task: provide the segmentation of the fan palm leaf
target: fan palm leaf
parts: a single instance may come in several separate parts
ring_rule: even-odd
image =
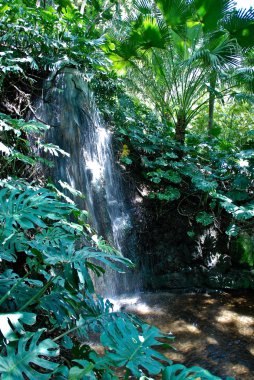
[[[195,15],[200,23],[202,24],[205,33],[213,31],[217,29],[219,23],[227,14],[233,10],[234,4],[234,0],[216,0],[216,6],[214,0],[193,0],[191,2],[195,11]]]
[[[254,27],[254,9],[245,10],[247,9],[240,9],[230,13],[222,20],[221,24],[224,29],[229,33],[231,39],[235,39],[242,49],[246,50],[253,49],[254,41],[253,43]]]

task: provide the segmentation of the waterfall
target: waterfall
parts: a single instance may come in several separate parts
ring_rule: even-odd
[[[86,209],[89,214],[89,222],[96,230],[98,234],[109,241],[123,255],[135,261],[135,236],[132,225],[130,204],[125,195],[123,183],[119,169],[116,164],[112,150],[112,138],[111,133],[103,124],[91,92],[83,74],[73,69],[66,69],[48,80],[43,96],[36,109],[36,116],[51,126],[46,138],[47,142],[54,143],[70,154],[70,157],[54,157],[54,165],[51,174],[56,184],[59,180],[67,182],[74,188],[80,191],[85,195],[85,199],[75,199],[81,209]],[[119,275],[108,269],[102,280],[96,281],[96,290],[107,296],[115,295],[119,293],[137,290],[137,278],[133,279],[132,273]]]

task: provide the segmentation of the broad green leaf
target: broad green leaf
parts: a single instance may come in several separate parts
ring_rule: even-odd
[[[163,371],[162,380],[193,380],[220,380],[222,379],[218,377],[213,375],[208,371],[202,368],[198,367],[194,367],[188,368],[183,365],[179,364],[174,364],[170,366],[169,366]]]
[[[85,360],[79,360],[77,359],[73,361],[80,365],[80,367],[76,366],[72,367],[69,372],[68,380],[96,380],[96,378],[93,372],[94,364]]]
[[[16,334],[23,335],[26,333],[23,324],[29,325],[33,325],[36,321],[36,314],[24,312],[25,313],[14,312],[16,313],[0,314],[0,330],[3,335],[7,341],[14,341],[19,339],[19,336]]]
[[[105,331],[101,336],[101,343],[107,348],[106,355],[112,362],[115,367],[125,367],[129,369],[133,375],[139,377],[142,368],[148,371],[151,375],[155,375],[161,372],[164,367],[158,360],[169,362],[169,360],[161,354],[153,349],[152,346],[158,346],[163,345],[156,339],[165,337],[157,328],[143,324],[141,331],[128,321],[119,318],[115,321],[105,326]]]
[[[9,345],[6,346],[6,354],[0,356],[0,372],[2,376],[2,379],[15,380],[22,379],[24,374],[28,380],[33,380],[35,379],[50,380],[52,373],[58,366],[58,364],[49,360],[50,359],[58,356],[59,352],[58,345],[48,338],[39,342],[42,334],[45,330],[43,329],[33,334],[26,334],[26,336],[19,339],[17,346]],[[36,369],[32,366],[35,365]]]
[[[199,213],[198,214],[196,217],[196,221],[204,226],[207,226],[213,223],[214,221],[214,216],[210,214],[208,214],[208,213],[204,211]]]

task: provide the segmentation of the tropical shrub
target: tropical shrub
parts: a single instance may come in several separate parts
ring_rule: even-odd
[[[155,113],[140,104],[135,99],[120,93],[116,103],[115,111],[111,116],[115,124],[115,132],[118,139],[120,161],[140,177],[138,181],[146,188],[145,197],[152,199],[156,202],[160,201],[163,209],[165,205],[171,202],[175,202],[175,206],[180,214],[188,217],[205,227],[213,224],[218,225],[220,218],[224,218],[224,233],[235,236],[244,231],[250,233],[253,227],[253,156],[251,127],[242,131],[240,144],[236,135],[230,142],[218,128],[213,137],[207,137],[206,133],[196,131],[197,125],[194,132],[186,134],[186,145],[182,146],[172,138],[173,134],[171,127],[164,119],[160,120]],[[181,204],[195,198],[195,204],[189,214],[184,211]]]

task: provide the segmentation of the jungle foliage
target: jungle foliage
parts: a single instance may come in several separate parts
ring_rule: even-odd
[[[142,172],[146,194],[157,202],[161,201],[163,209],[168,202],[174,202],[179,213],[189,219],[190,225],[214,226],[228,235],[234,237],[243,232],[251,235],[253,228],[254,205],[253,200],[253,119],[250,112],[253,108],[253,44],[252,33],[254,26],[254,10],[235,10],[232,1],[220,1],[218,9],[213,9],[212,2],[206,1],[147,1],[135,1],[135,11],[124,18],[125,25],[119,34],[116,30],[113,39],[108,47],[108,54],[113,61],[115,70],[121,75],[129,94],[119,92],[116,110],[110,114],[116,125],[122,145],[121,160],[124,165]],[[188,212],[188,202],[196,205]],[[189,232],[195,237],[195,230]]]
[[[0,249],[1,267],[0,282],[1,334],[0,379],[118,379],[117,368],[122,369],[126,377],[131,373],[137,377],[142,376],[141,363],[143,370],[152,375],[161,372],[169,360],[151,347],[165,345],[156,339],[166,337],[156,328],[145,324],[128,314],[113,311],[113,305],[95,293],[91,275],[92,271],[98,276],[105,272],[100,263],[122,272],[123,266],[132,267],[133,263],[121,256],[101,239],[92,240],[91,235],[95,233],[87,222],[87,213],[78,209],[71,200],[53,186],[48,187],[45,179],[38,180],[36,164],[51,165],[50,161],[36,156],[39,150],[55,155],[66,154],[59,147],[43,142],[43,134],[50,127],[37,120],[32,104],[32,98],[42,78],[66,65],[96,71],[106,67],[107,59],[99,48],[102,40],[84,37],[84,24],[87,34],[96,35],[88,21],[93,16],[98,20],[98,3],[89,5],[86,14],[69,2],[56,2],[48,6],[39,2],[33,6],[29,2],[17,1],[12,8],[7,2],[1,2],[1,69],[1,94],[2,98],[1,129],[1,160],[0,219],[1,239]],[[88,344],[80,343],[89,341],[90,334],[97,334],[106,353],[101,358]],[[28,122],[21,118],[29,112],[35,120]],[[81,195],[71,188],[73,195]],[[69,184],[61,184],[66,189]]]
[[[169,202],[176,202],[179,213],[206,226],[214,224],[219,226],[222,216],[227,221],[225,233],[235,237],[241,230],[251,233],[253,225],[253,133],[249,124],[245,133],[241,134],[241,144],[237,137],[231,140],[223,136],[228,133],[222,130],[218,123],[217,127],[209,138],[195,125],[195,131],[186,134],[186,142],[184,146],[174,140],[174,131],[165,123],[159,120],[147,109],[137,108],[130,98],[125,96],[118,100],[120,104],[124,104],[124,112],[116,111],[115,117],[121,121],[119,131],[119,139],[122,143],[121,160],[123,164],[141,172],[144,178],[143,185],[149,198],[162,201],[162,207]],[[192,201],[196,197],[195,205],[190,212],[184,209],[183,200],[186,205],[188,198]]]
[[[240,30],[253,30],[252,12],[239,14],[226,12],[230,1],[220,1],[222,6],[214,23],[207,13],[200,15],[201,5],[212,4],[208,1],[159,1],[152,4],[142,1],[134,2],[138,7],[134,12],[134,21],[124,22],[125,2],[94,0],[87,1],[55,0],[16,0],[12,2],[0,0],[0,68],[1,110],[0,119],[0,162],[1,170],[0,195],[0,378],[12,380],[29,379],[118,379],[122,371],[126,380],[130,375],[143,380],[160,373],[164,380],[180,379],[219,379],[198,366],[189,369],[173,363],[153,348],[168,346],[166,342],[171,338],[129,314],[114,311],[111,302],[95,294],[91,272],[98,276],[104,272],[100,263],[120,272],[123,266],[132,267],[132,263],[100,239],[97,245],[91,237],[94,232],[87,222],[87,213],[81,210],[53,185],[49,186],[45,178],[38,179],[37,164],[51,165],[50,161],[37,155],[38,149],[54,155],[67,154],[59,148],[42,140],[44,133],[49,127],[38,120],[32,101],[41,91],[43,79],[67,66],[83,70],[100,98],[100,91],[105,102],[103,106],[105,117],[114,123],[123,147],[121,160],[126,165],[136,165],[142,168],[150,198],[163,202],[180,201],[191,194],[198,194],[201,203],[195,220],[205,225],[216,222],[223,208],[233,219],[227,231],[233,236],[239,228],[250,229],[253,209],[252,167],[253,163],[252,134],[247,124],[240,145],[237,136],[229,142],[224,136],[219,125],[209,129],[209,139],[202,124],[203,101],[209,103],[205,96],[221,101],[224,82],[239,80],[249,92],[252,78],[252,66],[235,74],[231,58],[240,49],[241,59],[237,57],[235,62],[253,59],[245,32],[241,34]],[[181,65],[175,71],[163,65],[165,46],[171,46],[168,37],[169,25],[174,29],[174,38],[190,43],[181,31],[187,25],[188,33],[195,31],[197,37],[209,45],[213,30],[220,46],[228,45],[225,60],[207,61],[201,53],[194,59],[191,54],[184,58],[195,71],[201,63],[206,77],[201,76],[202,81],[216,70],[216,85],[200,83],[190,93],[197,92],[189,103],[190,90],[185,96],[186,111],[190,112],[194,101],[200,111],[184,122],[184,140],[175,136],[179,115],[184,119],[182,99],[180,104],[166,105],[151,97],[147,106],[143,106],[136,88],[125,92],[137,60],[144,65],[143,71],[152,84],[166,86],[162,79],[166,69],[176,77]],[[132,52],[123,60],[129,62],[131,71],[125,80],[118,80],[110,59],[116,64],[114,57],[132,46]],[[194,5],[200,3],[198,18],[193,19],[193,7],[187,7],[182,20],[178,19],[176,11],[166,10],[166,6],[179,4],[182,11],[187,3]],[[98,355],[87,343],[91,335],[98,335],[105,355]],[[242,102],[252,99],[251,90],[248,97],[245,92],[238,92],[232,96]],[[236,36],[228,36],[228,25],[236,19],[240,26],[234,32]],[[163,54],[149,56],[150,49],[163,49]],[[193,132],[186,128],[193,119]],[[167,87],[168,97],[172,99],[171,87]],[[148,108],[154,101],[157,111]],[[216,30],[222,19],[222,31]],[[141,87],[141,79],[137,77],[137,87]],[[123,42],[119,37],[120,32],[126,38]],[[239,44],[233,44],[232,38],[236,38]],[[112,102],[117,104],[107,112]],[[192,19],[194,30],[188,26]],[[112,98],[106,96],[108,87]],[[157,22],[159,11],[163,17]],[[186,83],[191,84],[192,73]],[[185,66],[182,75],[187,75]],[[35,121],[27,121],[28,116]],[[154,36],[157,41],[154,48]]]

